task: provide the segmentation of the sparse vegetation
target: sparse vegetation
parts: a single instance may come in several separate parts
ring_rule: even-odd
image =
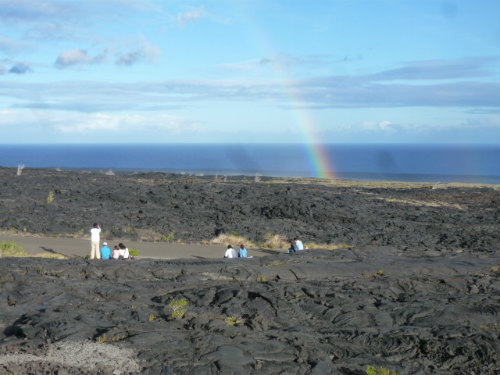
[[[352,246],[348,244],[344,243],[334,244],[325,244],[312,242],[308,242],[307,244],[307,248],[310,249],[318,249],[335,250],[352,248]]]
[[[56,253],[48,253],[50,252],[42,253],[38,253],[34,255],[28,255],[22,246],[18,246],[14,241],[6,242],[8,241],[0,241],[0,257],[33,257],[42,258],[65,259],[68,257],[64,255]]]
[[[366,373],[368,375],[397,375],[397,373],[396,372],[392,372],[389,370],[381,366],[378,371],[377,369],[376,371],[375,367],[371,366],[367,366]]]
[[[186,299],[182,298],[183,299],[174,299],[170,302],[169,307],[171,310],[171,314],[173,318],[178,319],[183,319],[184,316],[187,311],[187,305],[188,303]]]
[[[265,241],[262,247],[273,249],[287,249],[289,246],[289,241],[287,241],[286,237],[282,235],[278,234],[267,233],[264,237]]]
[[[108,337],[105,332],[104,334],[99,336],[97,341],[100,343],[113,342],[115,342],[123,340],[127,338],[129,336],[126,334],[119,335]]]
[[[212,245],[213,244],[224,244],[222,245],[232,244],[235,246],[237,246],[242,243],[246,244],[247,248],[250,247],[256,247],[255,244],[246,238],[239,236],[231,234],[220,234],[219,236],[211,240]]]
[[[237,317],[233,316],[228,316],[227,318],[226,316],[225,323],[229,326],[235,326],[244,323],[244,319],[238,319]]]
[[[137,249],[129,248],[129,251],[130,255],[135,256],[133,257],[137,257],[139,255],[139,251]]]
[[[31,256],[34,257],[41,258],[60,259],[66,259],[69,257],[67,256],[62,254],[56,253],[38,253],[34,255]]]
[[[19,246],[14,241],[6,242],[8,241],[3,241],[1,242],[0,243],[0,256],[3,257],[26,257],[27,255],[23,247]]]
[[[266,277],[262,275],[258,275],[257,277],[257,281],[260,282],[264,283],[267,282],[267,278]]]
[[[282,261],[275,261],[275,262],[267,264],[266,265],[267,267],[278,266],[284,264]]]
[[[53,203],[54,199],[54,192],[52,191],[50,191],[48,195],[46,200],[48,204],[49,204]]]
[[[176,231],[172,231],[167,235],[162,235],[162,241],[167,242],[172,242],[176,239],[175,238]]]

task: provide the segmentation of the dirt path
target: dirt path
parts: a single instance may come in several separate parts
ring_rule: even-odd
[[[159,242],[161,243],[126,241],[125,245],[132,249],[137,249],[139,252],[139,258],[155,258],[164,259],[187,258],[195,258],[199,257],[208,258],[222,258],[225,252],[225,246],[209,246],[193,244],[182,244]],[[22,246],[28,254],[33,255],[43,253],[56,253],[71,256],[77,256],[84,257],[90,254],[90,244],[89,240],[68,238],[56,238],[37,236],[28,236],[12,234],[0,234],[0,241],[15,241],[17,245]],[[249,249],[249,256],[259,257],[265,255],[269,255],[269,251]],[[115,246],[115,242],[109,242],[110,247]]]

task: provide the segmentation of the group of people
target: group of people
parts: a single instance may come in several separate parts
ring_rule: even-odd
[[[248,258],[248,253],[246,248],[244,244],[241,244],[239,249],[238,252],[231,246],[233,245],[228,245],[225,253],[224,258]]]
[[[293,253],[304,250],[304,246],[302,242],[302,241],[297,238],[295,238],[291,241],[290,242],[290,247],[287,252],[289,253]]]
[[[233,245],[228,245],[225,253],[224,258],[248,258],[248,253],[246,248],[244,244],[241,244],[239,250],[237,251],[231,246]],[[295,238],[290,241],[290,247],[286,253],[294,253],[305,249],[303,242],[299,238]]]
[[[115,245],[114,248],[111,252],[110,246],[109,248],[107,242],[103,242],[103,246],[100,250],[102,260],[103,259],[130,259],[131,257],[128,249],[123,243],[119,243],[116,247]]]
[[[91,234],[91,248],[90,259],[131,259],[131,257],[128,248],[122,243],[120,243],[111,250],[108,246],[107,242],[103,242],[103,246],[99,249],[100,243],[100,239],[101,227],[96,222],[90,230]]]

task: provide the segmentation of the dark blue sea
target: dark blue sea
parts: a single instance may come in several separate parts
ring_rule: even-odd
[[[137,144],[108,145],[69,144],[65,145],[0,145],[0,166],[13,167],[24,164],[26,168],[48,168],[126,171],[156,171],[193,174],[216,175],[233,175],[291,177],[321,177],[321,165],[317,157],[321,149],[336,177],[340,179],[408,181],[419,182],[458,182],[500,184],[500,145],[444,145],[392,144],[333,144],[317,145],[312,149],[310,145],[296,144]]]

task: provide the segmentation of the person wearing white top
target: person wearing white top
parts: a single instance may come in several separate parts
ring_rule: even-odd
[[[226,258],[237,258],[238,256],[236,250],[230,245],[228,245],[227,249],[224,256]]]
[[[99,259],[101,258],[99,246],[100,242],[100,234],[101,230],[100,226],[96,223],[94,223],[93,228],[90,230],[91,234],[91,248],[90,259],[95,259],[95,258]]]
[[[119,258],[128,259],[130,255],[129,256],[129,251],[127,247],[122,243],[121,242],[118,246],[119,250]]]
[[[295,239],[296,250],[299,251],[304,250],[304,246],[301,240],[297,239]]]

